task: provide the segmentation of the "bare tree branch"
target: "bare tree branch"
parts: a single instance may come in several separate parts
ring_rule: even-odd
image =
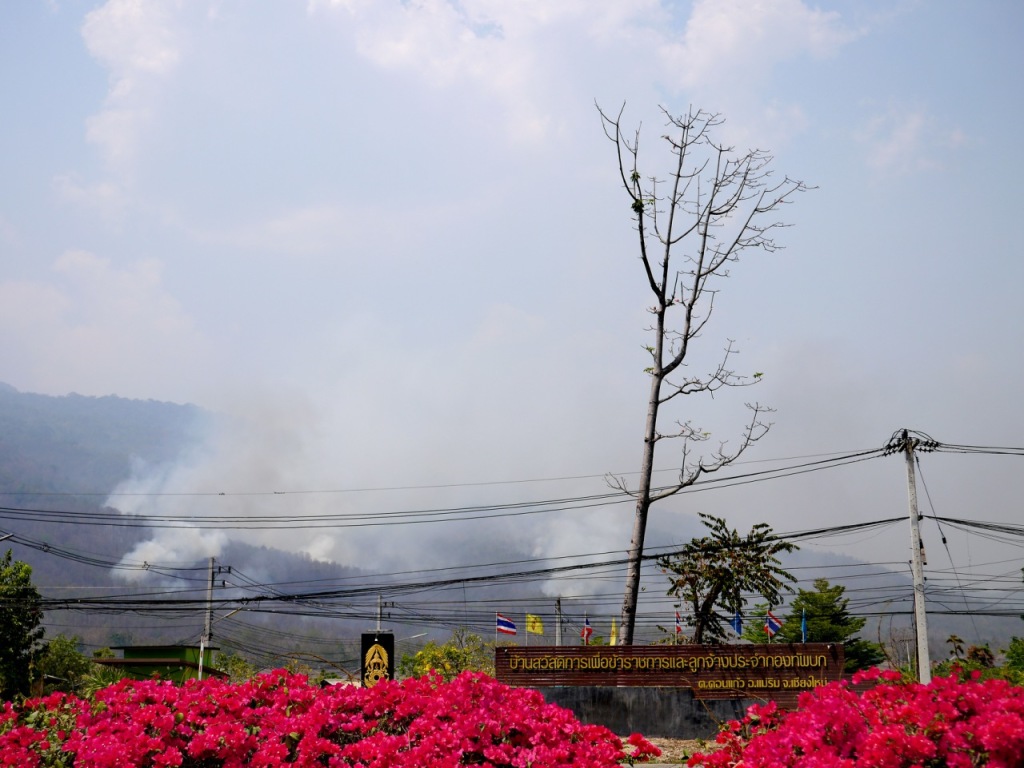
[[[741,154],[712,138],[724,121],[719,115],[692,109],[680,117],[663,110],[669,133],[662,136],[674,157],[667,179],[642,174],[640,168],[641,129],[627,135],[622,128],[625,105],[613,116],[597,107],[605,135],[615,146],[620,181],[628,197],[637,236],[639,255],[653,300],[649,367],[650,385],[640,477],[634,489],[621,478],[608,477],[609,485],[637,499],[621,625],[624,644],[632,644],[647,516],[652,504],[675,494],[704,476],[726,467],[767,433],[771,425],[765,417],[772,410],[758,403],[747,404],[751,416],[734,444],[721,443],[709,456],[694,456],[694,449],[710,435],[687,421],[675,422],[671,433],[659,430],[660,408],[684,395],[714,394],[725,388],[752,386],[760,380],[760,373],[750,377],[737,374],[730,363],[737,350],[729,340],[717,364],[704,374],[683,373],[692,343],[705,332],[714,312],[718,281],[728,277],[730,267],[745,251],[758,250],[770,253],[779,249],[773,233],[787,224],[771,219],[799,193],[810,187],[787,176],[776,183],[770,168],[773,157],[758,148]],[[679,481],[667,487],[654,489],[652,479],[656,446],[668,438],[682,441]]]

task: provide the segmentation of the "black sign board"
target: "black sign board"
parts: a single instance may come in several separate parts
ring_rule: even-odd
[[[361,641],[361,679],[363,687],[372,687],[383,680],[394,679],[395,671],[395,663],[394,654],[395,644],[394,635],[390,632],[371,632],[362,634]]]

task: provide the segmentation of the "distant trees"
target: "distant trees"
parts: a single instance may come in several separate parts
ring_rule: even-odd
[[[1024,639],[1013,636],[1006,652],[1006,666],[1014,670],[1024,673]]]
[[[747,377],[732,370],[732,359],[737,350],[730,340],[710,361],[693,360],[693,342],[708,330],[720,282],[745,250],[776,251],[775,231],[785,225],[774,216],[797,193],[807,189],[805,183],[788,178],[774,179],[770,167],[773,157],[760,149],[738,153],[713,136],[724,121],[717,115],[698,110],[677,117],[663,110],[668,129],[663,138],[671,161],[666,179],[645,175],[640,166],[640,131],[626,132],[622,125],[622,111],[611,116],[598,108],[605,132],[615,146],[620,179],[629,203],[638,238],[637,246],[651,300],[650,364],[645,370],[650,380],[640,473],[635,487],[622,478],[609,478],[612,485],[636,499],[634,526],[628,554],[627,578],[621,616],[622,644],[632,645],[647,519],[652,505],[695,483],[701,476],[723,469],[768,432],[767,407],[749,402],[750,417],[733,445],[723,441],[706,457],[692,455],[695,445],[710,439],[710,433],[684,417],[666,430],[660,424],[661,409],[681,395],[713,394],[723,388],[748,386],[760,380],[760,372]],[[655,487],[652,482],[656,447],[665,439],[678,439],[682,444],[679,478],[665,486]]]
[[[954,676],[964,680],[977,677],[983,680],[992,679],[1006,680],[1015,686],[1024,686],[1024,639],[1012,636],[1005,651],[1005,657],[1002,664],[997,664],[997,654],[987,645],[969,645],[965,653],[961,647],[959,656],[953,651],[947,659],[933,665],[933,677],[943,677]],[[952,644],[951,640],[954,636],[946,642]]]
[[[79,693],[82,684],[94,670],[96,666],[89,658],[79,651],[80,638],[58,634],[44,645],[39,653],[35,666],[35,674],[41,678],[43,694],[47,694],[57,691],[68,693]]]
[[[710,532],[708,536],[692,539],[679,553],[657,559],[658,564],[668,576],[670,584],[667,594],[675,597],[688,607],[689,620],[692,624],[692,639],[693,643],[722,642],[726,637],[725,624],[747,603],[743,593],[757,593],[773,604],[781,604],[783,591],[792,591],[787,582],[795,580],[793,576],[782,568],[778,555],[797,549],[795,545],[777,537],[767,524],[756,524],[745,537],[729,528],[724,519],[701,513],[700,518]],[[722,611],[728,618],[723,620]]]
[[[816,579],[813,590],[799,590],[785,617],[780,635],[788,642],[800,642],[803,634],[802,623],[806,617],[806,638],[808,642],[842,643],[844,647],[846,673],[875,666],[885,659],[881,645],[856,637],[866,624],[866,619],[851,615],[848,608],[849,599],[844,597],[845,587],[841,585],[831,585],[827,579]]]
[[[8,550],[0,563],[0,695],[6,701],[18,694],[28,694],[32,676],[32,659],[45,632],[41,626],[42,614],[39,594],[31,579],[32,569],[27,563],[13,560],[12,551]]]
[[[429,642],[417,653],[403,655],[398,666],[398,674],[403,677],[418,677],[433,671],[439,673],[447,683],[464,671],[480,671],[494,676],[494,647],[480,637],[464,628],[454,630],[449,641],[443,644]]]
[[[790,606],[784,613],[778,608],[773,612],[782,625],[773,642],[799,643],[803,641],[819,643],[842,643],[844,647],[846,673],[875,666],[886,659],[881,645],[856,637],[866,624],[866,619],[851,615],[848,608],[849,600],[844,597],[845,586],[831,584],[825,579],[816,579],[813,589],[799,589]],[[769,642],[764,627],[767,604],[762,603],[755,606],[753,613],[744,617],[743,638],[755,643]]]
[[[258,667],[244,656],[234,653],[219,652],[217,656],[214,666],[221,671],[227,674],[232,683],[244,682],[253,678],[259,673]]]

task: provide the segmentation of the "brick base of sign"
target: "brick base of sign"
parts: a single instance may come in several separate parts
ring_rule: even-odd
[[[603,725],[622,737],[638,732],[650,738],[691,739],[712,740],[726,721],[743,718],[746,708],[756,700],[732,699],[698,700],[689,689],[642,687],[564,687],[548,688],[538,688],[548,702],[572,710],[582,722]]]

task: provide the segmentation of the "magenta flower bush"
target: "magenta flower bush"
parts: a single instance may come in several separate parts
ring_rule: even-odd
[[[718,736],[719,751],[692,755],[687,765],[709,768],[728,768],[741,765],[745,768],[909,768],[918,766],[1011,768],[1024,765],[1024,689],[1002,680],[936,678],[928,685],[898,683],[899,673],[870,670],[855,676],[852,682],[881,682],[860,695],[843,683],[833,683],[801,694],[797,711],[783,712],[771,704],[751,707],[743,721],[732,721]]]
[[[307,678],[280,670],[239,685],[212,679],[178,686],[164,681],[122,681],[85,700],[60,694],[4,706],[0,716],[0,765],[24,768],[59,766],[79,768],[119,768],[126,765],[147,768],[241,768],[245,766],[363,766],[370,768],[482,766],[543,768],[549,766],[615,766],[621,761],[635,762],[661,753],[638,733],[627,739],[631,752],[605,727],[580,723],[571,711],[546,703],[537,691],[509,687],[481,674],[466,673],[447,684],[435,676],[381,684],[369,689],[341,685],[323,689],[309,684]]]

